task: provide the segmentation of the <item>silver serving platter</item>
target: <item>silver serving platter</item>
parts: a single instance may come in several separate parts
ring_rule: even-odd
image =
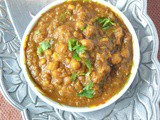
[[[4,96],[8,102],[21,111],[22,115],[25,120],[159,120],[160,111],[158,105],[160,89],[160,65],[157,59],[158,45],[158,37],[157,32],[153,23],[147,14],[147,0],[106,0],[114,5],[124,13],[128,18],[132,24],[136,32],[139,39],[140,48],[141,52],[141,61],[139,67],[138,72],[135,79],[133,83],[127,92],[115,103],[108,107],[101,110],[89,113],[78,113],[66,112],[52,107],[48,105],[39,99],[32,91],[27,84],[20,67],[19,58],[19,51],[21,39],[26,27],[36,13],[45,6],[55,0],[0,0],[0,85],[1,91]]]

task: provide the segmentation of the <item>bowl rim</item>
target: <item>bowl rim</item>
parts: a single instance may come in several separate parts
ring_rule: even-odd
[[[131,71],[130,76],[128,79],[128,80],[122,89],[116,94],[111,98],[104,103],[97,106],[85,107],[75,107],[61,104],[52,100],[44,95],[43,94],[39,89],[37,89],[36,85],[33,81],[29,76],[28,71],[26,64],[25,53],[26,39],[28,39],[28,36],[31,31],[34,27],[37,22],[41,16],[49,10],[53,8],[53,7],[63,3],[67,1],[65,0],[56,0],[43,8],[43,9],[38,12],[37,14],[31,21],[27,27],[24,33],[22,40],[20,51],[20,62],[22,70],[23,73],[26,80],[30,87],[36,94],[40,99],[46,103],[56,108],[67,111],[72,112],[90,112],[94,111],[99,110],[108,106],[112,104],[116,101],[125,93],[132,83],[133,82],[137,72],[140,60],[140,52],[138,40],[136,33],[133,27],[130,22],[124,14],[114,6],[110,4],[110,3],[103,0],[93,0],[91,1],[97,2],[104,5],[108,7],[123,20],[124,23],[131,34],[132,35],[133,53],[133,63]]]

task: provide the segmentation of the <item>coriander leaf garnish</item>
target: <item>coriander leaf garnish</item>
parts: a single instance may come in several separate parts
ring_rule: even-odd
[[[86,75],[86,73],[82,73],[79,75],[84,76]]]
[[[76,41],[75,39],[70,39],[68,43],[68,47],[70,51],[74,51],[73,50],[74,45],[75,47]]]
[[[85,46],[82,45],[78,47],[77,46],[76,51],[78,54],[86,52],[85,51]]]
[[[90,72],[91,70],[91,61],[87,59],[85,59],[85,64],[89,70]]]
[[[41,45],[43,51],[44,51],[50,48],[51,46],[49,42],[45,41],[46,42],[42,42]]]
[[[78,75],[77,73],[73,73],[71,77],[73,83],[74,80],[75,81]]]
[[[41,32],[38,30],[36,30],[35,33],[37,35]]]
[[[86,73],[86,76],[89,78],[87,79],[91,79],[90,73],[91,75],[91,70],[88,70],[90,71]]]
[[[78,42],[78,40],[73,48],[74,52],[75,50],[77,54],[84,53],[85,51],[85,46],[79,44],[81,43]]]
[[[94,90],[92,89],[93,87],[93,82],[91,82],[83,88],[83,92],[79,93],[78,94],[79,98],[80,97],[93,98],[94,96]]]
[[[75,51],[73,54],[73,58],[78,61],[81,61],[81,59],[77,53]]]
[[[80,53],[84,53],[85,51],[85,46],[84,46],[79,43],[80,42],[74,39],[70,39],[68,43],[68,48],[69,50],[75,52],[73,54],[73,58],[77,60],[78,61],[82,60],[81,59],[79,56]]]
[[[86,91],[86,90],[81,93],[78,93],[78,96],[81,97],[85,97],[90,99],[94,97],[93,93],[94,95],[94,91],[92,90],[88,90]]]
[[[50,44],[53,44],[54,42],[54,40],[52,39],[50,39]]]
[[[101,25],[103,30],[107,30],[110,26],[115,26],[115,23],[114,22],[109,19],[111,18],[97,18],[96,21]]]
[[[92,67],[91,69],[92,65],[90,64],[92,64],[90,60],[86,59],[85,60],[85,64],[89,70],[85,75],[88,79],[91,79],[90,73],[91,75]]]
[[[87,24],[86,26],[83,27],[79,30],[83,31],[87,28]]]
[[[66,10],[64,14],[66,15],[70,15],[72,14],[68,11],[70,10]]]
[[[74,46],[73,49],[74,50],[78,49],[77,48],[81,46],[78,41],[76,41]]]
[[[43,42],[41,42],[39,48],[38,46],[37,52],[40,56],[42,53],[43,52],[48,49],[52,47],[51,46],[49,42],[45,41]]]
[[[40,56],[41,55],[43,51],[42,47],[38,47],[37,52]]]
[[[93,86],[93,82],[91,82],[83,88],[85,89],[83,90],[87,90],[92,89]]]

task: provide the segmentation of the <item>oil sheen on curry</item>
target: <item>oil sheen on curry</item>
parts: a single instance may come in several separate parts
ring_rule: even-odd
[[[95,106],[104,103],[119,92],[123,88],[127,81],[130,74],[133,63],[133,54],[132,37],[130,33],[125,25],[119,16],[107,7],[95,2],[72,1],[66,2],[55,7],[54,7],[44,14],[41,17],[30,33],[27,41],[25,50],[26,62],[29,73],[33,80],[45,94],[49,98],[61,104],[72,106],[82,107],[87,106]]]

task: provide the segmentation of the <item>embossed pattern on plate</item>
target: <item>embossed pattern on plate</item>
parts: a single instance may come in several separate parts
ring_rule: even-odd
[[[99,111],[88,113],[72,113],[59,110],[48,105],[39,99],[32,91],[27,84],[20,67],[19,60],[19,51],[20,43],[23,33],[25,29],[32,17],[34,15],[42,8],[49,3],[55,0],[39,0],[37,3],[37,0],[0,0],[0,65],[0,84],[1,90],[5,98],[14,106],[21,111],[25,120],[69,120],[89,120],[87,119],[96,120],[135,120],[140,120],[138,119],[147,120],[159,120],[158,96],[160,91],[160,66],[156,58],[158,50],[158,39],[157,32],[151,20],[147,15],[146,10],[147,0],[111,0],[107,1],[118,7],[128,18],[131,22],[135,29],[138,36],[141,52],[141,63],[136,77],[133,83],[127,92],[114,104],[106,108]]]

